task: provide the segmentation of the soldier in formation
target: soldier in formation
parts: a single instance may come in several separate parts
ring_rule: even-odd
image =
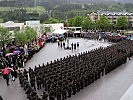
[[[129,40],[124,40],[116,44],[106,47],[107,48],[102,47],[89,51],[84,52],[77,55],[78,54],[72,55],[70,55],[66,57],[55,60],[54,61],[41,66],[36,67],[36,65],[34,69],[29,68],[29,72],[28,70],[30,82],[28,82],[27,74],[26,71],[21,74],[19,78],[21,86],[27,91],[27,97],[31,99],[28,100],[36,100],[40,99],[36,92],[35,93],[36,85],[38,90],[42,88],[46,91],[44,92],[41,100],[47,100],[49,97],[49,100],[65,100],[78,92],[94,82],[99,79],[104,75],[109,73],[113,70],[117,68],[121,65],[125,63],[126,63],[127,59],[131,57],[133,54],[133,41]]]

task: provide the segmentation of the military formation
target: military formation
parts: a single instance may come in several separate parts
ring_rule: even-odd
[[[82,37],[85,39],[93,39],[98,40],[100,35],[100,32],[86,32],[82,34]]]
[[[126,39],[128,37],[125,36],[124,38],[123,35],[113,35],[112,33],[104,32],[85,32],[87,33],[83,33],[82,36],[84,39],[88,39],[97,40],[102,40],[115,43],[119,42]]]
[[[112,42],[116,43],[121,41],[125,39],[127,38],[125,38],[120,36],[116,36],[104,35],[102,38],[105,40],[109,41],[107,42]]]
[[[78,92],[102,77],[102,76],[107,74],[121,65],[125,63],[126,63],[127,59],[131,60],[130,59],[130,58],[133,54],[133,41],[129,40],[124,40],[122,41],[107,47],[106,48],[102,47],[88,51],[78,54],[72,55],[52,61],[49,63],[41,65],[37,67],[36,65],[34,69],[29,68],[29,70],[24,70],[19,76],[20,84],[23,88],[24,89],[28,99],[31,100],[65,100],[76,94]],[[45,91],[41,94],[43,95],[37,94],[36,90],[41,90]]]

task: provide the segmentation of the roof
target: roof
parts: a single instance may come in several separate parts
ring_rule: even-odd
[[[133,13],[130,13],[125,11],[119,12],[107,11],[98,11],[97,14],[102,15],[131,15],[129,16],[133,15]]]
[[[82,33],[80,31],[76,31],[73,33]]]
[[[13,21],[9,21],[4,23],[9,24],[15,23]]]
[[[5,23],[0,23],[0,26],[8,28],[9,27],[23,27],[24,25],[24,23],[15,23],[11,21],[9,21]]]
[[[69,30],[58,29],[53,32],[51,33],[58,34],[63,34],[69,31]]]

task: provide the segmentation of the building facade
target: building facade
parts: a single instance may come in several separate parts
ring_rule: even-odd
[[[28,25],[30,24],[24,26],[27,27],[27,26],[32,28],[37,31],[38,34],[45,32],[46,30],[50,31],[46,34],[49,34],[58,29],[60,29],[64,28],[64,24],[62,23],[56,23],[52,24],[38,24],[30,25],[32,24]]]
[[[122,16],[127,17],[129,25],[129,28],[132,29],[133,29],[133,13],[129,13],[125,11],[120,12],[116,12],[104,11],[96,11],[98,12],[93,12],[86,15],[89,16],[93,22],[95,22],[100,19],[100,16],[105,16],[109,19],[111,24],[113,25],[116,24],[117,19]]]
[[[24,23],[15,23],[11,21],[9,21],[5,23],[0,23],[0,26],[3,27],[7,28],[10,32],[11,31],[18,29],[19,30],[23,30],[24,28]]]

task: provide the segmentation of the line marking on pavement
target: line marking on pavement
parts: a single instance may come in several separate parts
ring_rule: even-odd
[[[133,100],[133,83],[127,90],[124,95],[119,99],[121,100]]]

